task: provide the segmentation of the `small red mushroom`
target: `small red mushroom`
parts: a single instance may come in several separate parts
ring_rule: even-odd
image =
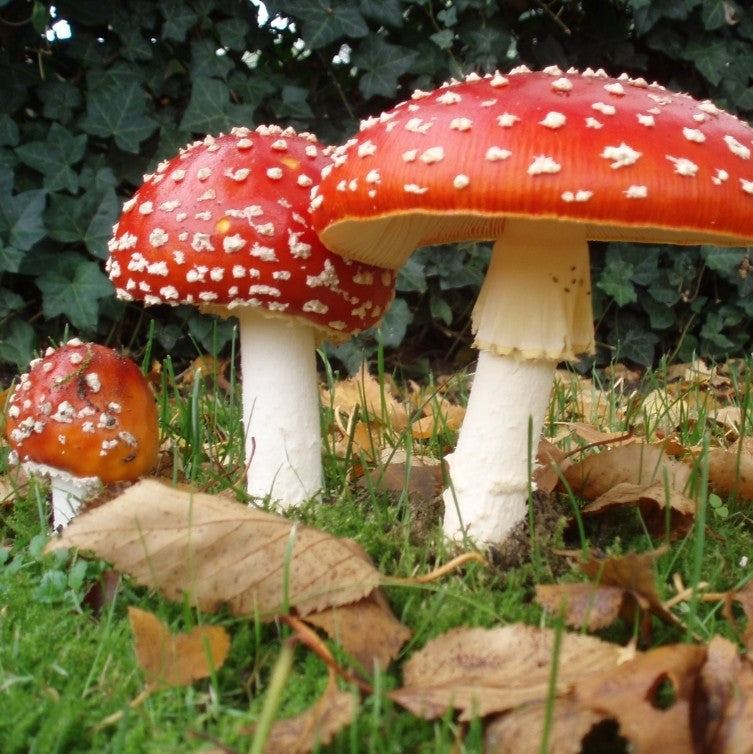
[[[101,486],[119,481],[131,481],[150,471],[156,465],[158,450],[158,423],[155,399],[147,381],[136,364],[107,347],[74,339],[57,348],[49,348],[43,357],[32,362],[27,373],[22,374],[8,401],[5,434],[12,449],[13,459],[29,473],[47,476],[51,480],[54,527],[65,526],[78,511],[82,501],[92,496]]]
[[[269,497],[284,506],[299,503],[318,494],[322,485],[321,440],[315,346],[323,338],[338,342],[379,322],[394,295],[395,272],[346,260],[326,249],[310,227],[308,208],[310,191],[328,160],[314,135],[273,127],[259,127],[254,131],[244,128],[191,144],[171,160],[163,162],[126,203],[111,240],[107,267],[119,298],[153,304],[191,304],[222,316],[235,315],[239,321],[244,423],[248,465],[247,490],[252,497]]]
[[[398,269],[417,246],[466,240],[495,240],[492,260],[474,310],[473,326],[480,353],[467,411],[455,452],[448,457],[452,487],[445,495],[445,531],[452,539],[467,534],[483,543],[500,542],[526,515],[529,445],[536,444],[546,414],[555,364],[593,349],[593,332],[588,239],[685,244],[748,245],[753,239],[753,128],[713,105],[627,75],[612,79],[602,71],[564,71],[552,66],[538,73],[521,67],[507,74],[473,75],[431,91],[416,91],[411,99],[362,124],[360,133],[336,151],[312,197],[312,221],[326,246],[352,259]]]

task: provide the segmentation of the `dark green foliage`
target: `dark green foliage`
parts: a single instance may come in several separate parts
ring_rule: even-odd
[[[753,12],[735,0],[455,0],[269,0],[261,10],[248,0],[61,0],[51,5],[40,0],[0,0],[0,361],[21,367],[38,347],[68,331],[140,351],[152,319],[158,346],[178,357],[193,353],[192,340],[208,351],[222,347],[230,328],[212,329],[193,309],[151,309],[115,302],[103,270],[107,241],[123,200],[141,183],[142,175],[192,139],[240,124],[277,123],[315,132],[324,142],[339,143],[356,129],[359,119],[387,108],[416,88],[430,88],[451,77],[519,64],[603,67],[615,75],[623,70],[714,101],[746,118],[753,118]],[[686,359],[692,352],[718,357],[752,349],[746,250],[634,248],[614,244],[593,250],[600,358],[616,355],[647,364],[666,352]],[[429,352],[463,340],[487,252],[475,246],[456,255],[449,249],[422,250],[401,274],[399,299],[384,329],[393,345],[408,337]],[[67,21],[71,35],[53,32],[59,20]]]

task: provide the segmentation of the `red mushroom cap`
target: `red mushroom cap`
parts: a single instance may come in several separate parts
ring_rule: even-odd
[[[603,71],[564,72],[554,66],[537,73],[521,67],[505,75],[472,76],[430,92],[415,92],[413,98],[363,123],[359,134],[333,153],[333,166],[325,170],[312,202],[312,222],[326,245],[338,252],[369,263],[398,268],[417,245],[498,238],[507,217],[550,219],[584,224],[587,239],[743,245],[753,240],[753,128],[707,101],[701,102],[640,79],[608,77]]]
[[[154,468],[158,452],[158,418],[154,396],[142,372],[132,361],[101,345],[72,340],[60,347],[48,350],[44,357],[31,363],[29,373],[23,374],[8,401],[5,435],[21,463],[29,463],[67,472],[75,477],[96,477],[104,484],[135,479]]]
[[[394,296],[394,272],[346,260],[326,250],[310,226],[308,208],[311,189],[328,160],[314,136],[274,127],[261,127],[253,131],[238,127],[229,134],[208,138],[184,148],[176,158],[162,163],[125,205],[111,241],[107,267],[119,298],[143,300],[145,304],[195,304],[224,315],[232,307],[251,306],[271,314],[285,314],[302,318],[336,341],[377,323]]]

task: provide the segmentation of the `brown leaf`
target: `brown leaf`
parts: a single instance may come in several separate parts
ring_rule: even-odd
[[[170,632],[169,627],[151,613],[130,605],[128,612],[135,643],[135,654],[149,685],[154,688],[188,685],[196,680],[207,677],[224,663],[230,647],[230,638],[222,626],[197,626],[189,632],[175,635]]]
[[[595,630],[611,625],[619,616],[631,624],[638,613],[642,619],[643,634],[646,639],[650,628],[648,613],[653,614],[671,625],[681,626],[680,621],[663,606],[656,587],[652,564],[661,551],[639,555],[633,552],[621,557],[601,559],[593,557],[588,561],[579,564],[580,569],[592,580],[591,584],[573,583],[536,586],[536,596],[538,603],[555,614],[564,609],[564,620],[570,626]]]
[[[369,373],[365,364],[358,373],[352,377],[336,382],[331,389],[322,391],[321,400],[324,405],[331,406],[351,416],[359,408],[365,416],[378,420],[398,431],[404,429],[409,423],[409,412],[403,404],[395,398],[387,381],[381,381]]]
[[[301,714],[291,718],[276,721],[272,726],[265,747],[265,752],[272,754],[307,754],[320,746],[327,745],[341,729],[350,724],[355,716],[357,706],[353,693],[340,690],[336,684],[334,673],[330,670],[328,684],[323,694],[314,705]]]
[[[648,485],[633,484],[626,482],[617,484],[581,510],[582,515],[590,516],[600,515],[614,508],[625,506],[637,506],[647,530],[653,536],[657,538],[665,536],[669,525],[669,535],[674,539],[680,538],[688,533],[692,527],[696,508],[695,502],[680,491],[671,487],[667,488],[663,481],[658,480]],[[666,512],[667,502],[670,509],[668,519]]]
[[[411,631],[396,619],[381,591],[377,589],[368,596],[354,603],[336,607],[320,612],[307,615],[305,621],[319,627],[340,644],[350,656],[354,658],[367,673],[373,673],[376,666],[383,671],[397,655],[401,647],[411,637]]]
[[[745,500],[753,500],[753,458],[742,446],[738,446],[734,449],[727,450],[720,448],[710,448],[708,454],[708,468],[709,482],[712,489],[723,497],[734,495]]]
[[[600,586],[588,583],[536,585],[536,600],[540,605],[554,614],[558,614],[564,605],[564,620],[570,626],[594,631],[610,625],[616,621],[622,610],[626,596],[624,590],[618,587]]]
[[[589,577],[592,581],[604,586],[621,588],[634,599],[636,606],[657,616],[666,623],[680,627],[681,623],[674,615],[664,608],[656,586],[653,565],[657,558],[664,553],[666,549],[662,548],[651,552],[639,554],[631,552],[623,556],[603,559],[594,557],[579,565],[581,571]]]
[[[307,615],[305,621],[319,627],[340,644],[369,673],[374,672],[375,663],[383,671],[396,656],[402,646],[411,636],[411,631],[395,618],[382,589],[376,588],[367,596],[356,602],[331,608]],[[365,550],[357,541],[350,539],[343,539],[339,541],[355,555],[371,565],[371,560]]]
[[[736,646],[727,640],[717,636],[712,639],[708,647],[707,660],[701,672],[701,678],[705,694],[706,750],[718,754],[741,754],[753,752],[753,668],[749,660],[739,656]],[[700,717],[697,710],[693,718]]]
[[[545,725],[546,703],[540,702],[521,707],[490,721],[485,729],[484,754],[540,754],[542,734]],[[560,697],[554,703],[547,754],[580,754],[582,747],[582,740],[594,725],[604,720],[605,716],[594,711],[583,708],[568,697]]]
[[[449,708],[459,709],[461,721],[501,712],[526,704],[543,701],[547,697],[555,634],[552,630],[515,624],[496,628],[460,628],[439,636],[413,655],[405,665],[403,687],[390,693],[390,697],[418,716],[431,719],[442,716]],[[614,667],[624,652],[621,647],[592,637],[564,633],[561,638],[557,687],[559,692],[566,691],[577,678]]]
[[[665,479],[671,490],[686,492],[692,471],[689,466],[667,457],[659,447],[646,444],[627,444],[587,456],[579,463],[571,465],[564,473],[567,481],[574,493],[588,500],[594,500],[622,482],[646,486],[656,481],[664,483]]]
[[[394,453],[396,459],[368,471],[359,482],[359,486],[381,492],[400,494],[405,491],[409,497],[423,501],[429,501],[441,493],[443,486],[442,463],[433,459],[426,459],[416,456],[411,456],[410,461],[398,460],[398,454]]]
[[[574,699],[585,707],[614,718],[619,722],[621,735],[627,739],[638,753],[685,754],[695,751],[690,727],[691,715],[691,704],[696,689],[698,673],[705,659],[706,651],[704,647],[683,644],[662,647],[637,655],[632,659],[605,671],[575,679]],[[670,685],[672,697],[665,703],[658,693],[664,684]]]
[[[159,589],[169,600],[182,601],[187,593],[191,603],[210,613],[226,603],[235,615],[258,615],[266,621],[293,608],[301,615],[358,600],[371,592],[380,582],[380,572],[341,541],[325,533],[220,497],[173,487],[153,479],[144,479],[111,501],[80,516],[61,535],[50,540],[46,549],[75,548],[93,552],[144,585]]]

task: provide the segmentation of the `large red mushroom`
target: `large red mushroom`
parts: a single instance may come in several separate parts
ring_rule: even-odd
[[[32,361],[28,372],[22,374],[8,400],[5,433],[12,450],[12,460],[22,466],[27,473],[49,477],[52,491],[53,527],[65,526],[78,511],[82,502],[94,495],[101,486],[120,481],[133,481],[153,468],[157,461],[159,436],[157,410],[154,395],[145,377],[133,361],[104,346],[73,339],[58,348],[49,348],[43,357]]]
[[[328,160],[314,135],[268,126],[252,130],[241,128],[191,144],[171,160],[163,162],[126,203],[111,240],[107,267],[119,298],[151,304],[190,304],[223,316],[234,315],[239,321],[244,423],[248,460],[247,491],[253,498],[269,497],[284,507],[315,497],[322,487],[321,439],[315,347],[323,338],[337,343],[378,322],[394,296],[395,272],[343,259],[327,250],[310,227],[308,210],[309,194]]]
[[[554,66],[537,73],[522,67],[505,74],[473,75],[431,91],[418,91],[389,111],[363,122],[359,133],[337,151],[312,199],[313,223],[325,244],[347,258],[398,269],[417,246],[467,240],[495,240],[491,262],[473,314],[475,345],[480,351],[467,412],[455,451],[448,458],[452,486],[445,493],[445,533],[454,539],[465,535],[484,543],[500,542],[525,515],[530,480],[527,460],[535,448],[546,414],[555,364],[593,349],[593,334],[588,239],[684,244],[749,245],[753,240],[753,128],[712,104],[625,75],[614,79],[602,71],[562,71]]]

